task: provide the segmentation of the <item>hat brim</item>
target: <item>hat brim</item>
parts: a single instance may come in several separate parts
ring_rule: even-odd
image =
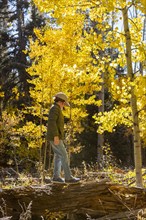
[[[65,101],[63,99],[61,100],[65,102],[65,106],[71,107],[70,106],[69,102]],[[53,96],[53,99],[57,98],[55,97],[57,96]],[[60,99],[61,99],[61,98],[60,97]]]
[[[69,103],[65,101],[65,105],[69,107],[70,107],[70,104]]]

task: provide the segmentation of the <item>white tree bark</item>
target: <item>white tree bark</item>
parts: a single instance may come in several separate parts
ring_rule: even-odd
[[[143,187],[142,174],[142,163],[141,146],[140,131],[139,126],[139,122],[137,104],[137,99],[134,93],[134,86],[132,86],[131,91],[131,104],[133,123],[133,127],[134,145],[134,157],[135,163],[136,179],[136,183],[138,187]],[[127,73],[132,83],[134,80],[134,75],[132,65],[131,44],[132,45],[130,32],[129,28],[128,17],[128,11],[126,7],[122,10],[123,16],[124,30],[125,34],[126,46],[126,52],[125,52],[127,64]]]

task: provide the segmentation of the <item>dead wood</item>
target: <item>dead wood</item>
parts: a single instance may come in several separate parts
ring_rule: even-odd
[[[43,186],[18,187],[11,189],[3,189],[0,193],[0,207],[1,205],[1,201],[5,201],[7,208],[7,216],[14,216],[11,218],[17,220],[22,213],[28,210],[28,214],[32,216],[32,219],[41,219],[41,216],[44,216],[45,210],[49,210],[51,212],[58,212],[58,211],[66,213],[82,213],[87,214],[94,218],[106,219],[107,216],[111,216],[111,219],[117,219],[113,216],[119,215],[118,219],[120,219],[120,215],[135,215],[137,214],[136,210],[142,209],[146,207],[146,193],[145,189],[137,188],[133,187],[129,187],[115,183],[107,182],[104,181],[100,182],[93,181],[89,182],[83,182],[76,184],[72,184],[68,185],[64,184],[50,184]],[[31,214],[28,208],[31,203]]]
[[[0,220],[9,220],[13,218],[11,217],[2,217],[4,218],[0,218]]]
[[[140,210],[132,210],[130,211],[120,212],[118,213],[106,215],[106,216],[98,218],[98,220],[107,220],[108,219],[112,220],[116,220],[119,219],[117,220],[123,219],[121,220],[126,219],[136,219],[136,215],[137,217],[138,213]]]

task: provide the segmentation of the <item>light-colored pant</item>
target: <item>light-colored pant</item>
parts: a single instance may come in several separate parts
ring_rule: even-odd
[[[64,171],[65,179],[67,180],[71,179],[71,173],[70,168],[68,162],[68,157],[66,149],[64,144],[62,140],[61,139],[59,145],[54,145],[54,142],[52,141],[50,141],[50,143],[54,153],[54,172],[53,177],[57,178],[60,177],[61,169],[61,165]]]

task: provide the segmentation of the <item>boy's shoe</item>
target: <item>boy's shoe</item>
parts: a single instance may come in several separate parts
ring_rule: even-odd
[[[65,183],[76,183],[80,181],[80,178],[71,177],[73,178],[66,180],[65,179]]]
[[[64,183],[64,181],[61,177],[57,177],[56,179],[54,176],[52,181],[58,183]]]

